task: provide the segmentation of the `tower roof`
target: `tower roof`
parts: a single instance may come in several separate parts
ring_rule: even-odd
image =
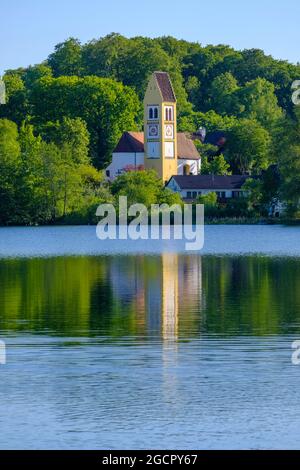
[[[154,74],[157,84],[162,96],[164,102],[176,102],[176,99],[172,84],[168,73],[164,72],[154,72]]]

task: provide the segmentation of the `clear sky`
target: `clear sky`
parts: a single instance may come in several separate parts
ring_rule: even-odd
[[[6,69],[38,63],[45,59],[53,50],[54,45],[72,36],[84,42],[101,37],[111,32],[117,32],[129,37],[140,35],[151,37],[169,35],[206,44],[228,44],[238,49],[251,48],[260,48],[277,58],[287,59],[293,62],[300,62],[300,0],[294,0],[209,0],[151,0],[147,1],[129,0],[0,0],[0,75]]]

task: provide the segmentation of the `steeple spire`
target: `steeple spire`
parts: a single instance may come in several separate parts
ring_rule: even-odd
[[[168,181],[170,177],[177,174],[177,127],[176,98],[172,84],[168,73],[164,72],[154,72],[151,77],[148,85],[144,100],[144,130],[145,136],[144,140],[145,144],[145,169],[155,169],[164,182]]]

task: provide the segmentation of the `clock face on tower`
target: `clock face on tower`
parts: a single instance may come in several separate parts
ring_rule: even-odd
[[[174,128],[172,124],[168,124],[166,125],[165,126],[165,138],[173,139],[174,137]]]
[[[148,125],[148,137],[151,138],[155,138],[159,137],[159,126],[155,124],[151,125]]]

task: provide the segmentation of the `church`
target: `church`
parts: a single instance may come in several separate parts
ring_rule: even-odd
[[[124,133],[113,152],[112,161],[105,171],[107,180],[112,181],[121,174],[129,170],[148,169],[154,169],[162,180],[167,183],[173,175],[198,175],[201,167],[201,158],[192,140],[184,133],[177,133],[177,105],[175,93],[168,72],[154,72],[149,81],[144,100],[144,132],[133,132],[129,131]]]

